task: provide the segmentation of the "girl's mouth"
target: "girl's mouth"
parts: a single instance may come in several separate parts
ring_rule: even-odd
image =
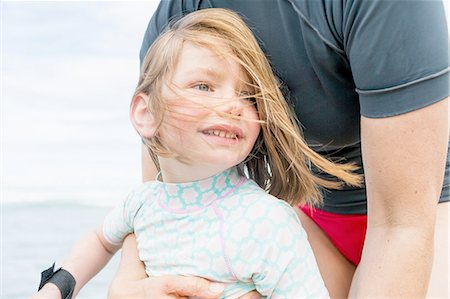
[[[215,125],[205,128],[202,133],[211,138],[213,138],[216,142],[226,144],[226,145],[235,144],[239,143],[244,136],[242,131],[239,127],[225,124],[221,125]]]

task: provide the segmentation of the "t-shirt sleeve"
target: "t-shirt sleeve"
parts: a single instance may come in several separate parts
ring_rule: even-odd
[[[114,208],[106,217],[103,223],[103,234],[106,240],[110,243],[116,245],[120,245],[128,234],[132,233],[134,230],[134,219],[141,205],[140,197],[138,192],[134,191],[130,193],[125,201]]]
[[[265,224],[254,232],[259,235],[260,251],[254,254],[261,254],[259,261],[256,266],[257,270],[253,276],[253,280],[257,290],[262,295],[271,298],[328,298],[328,293],[325,287],[314,256],[306,235],[294,210],[289,205],[280,200],[274,207],[270,207],[270,211],[265,218]]]
[[[361,114],[368,117],[386,117],[412,111],[426,106],[446,98],[449,94],[449,48],[448,29],[442,1],[359,1],[355,0],[345,2],[343,14],[344,18],[343,26],[344,48],[350,64],[356,89],[360,96]]]

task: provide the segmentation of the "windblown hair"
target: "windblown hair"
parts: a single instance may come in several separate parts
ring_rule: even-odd
[[[150,95],[149,109],[161,126],[166,106],[161,93],[163,84],[172,77],[184,42],[188,42],[220,52],[219,46],[227,45],[231,51],[231,56],[241,66],[251,80],[247,83],[255,90],[254,98],[261,123],[261,132],[251,154],[239,167],[242,174],[246,174],[269,193],[293,205],[302,204],[316,205],[322,202],[321,187],[338,190],[344,183],[356,186],[361,185],[362,177],[354,172],[358,167],[352,164],[338,164],[330,161],[310,149],[304,140],[296,118],[283,95],[278,81],[266,57],[253,34],[243,20],[234,12],[224,9],[211,8],[189,13],[177,21],[170,23],[150,47],[143,62],[138,85],[134,94],[143,93]],[[149,139],[142,139],[148,148],[154,162],[159,167],[157,156],[171,155],[160,138],[156,136]],[[327,180],[313,174],[310,168],[312,163],[319,171],[333,176],[335,180]]]

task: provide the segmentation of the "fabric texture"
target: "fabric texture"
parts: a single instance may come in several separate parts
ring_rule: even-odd
[[[157,181],[147,182],[132,192],[125,202],[109,214],[105,220],[103,228],[105,238],[114,244],[120,244],[128,233],[135,232],[140,256],[145,265],[147,274],[155,276],[172,274],[190,276],[197,276],[225,283],[226,288],[222,298],[236,298],[256,289],[262,295],[267,298],[328,298],[327,293],[305,233],[294,210],[286,203],[268,194],[253,181],[239,175],[236,167],[204,180],[188,183],[173,184]]]

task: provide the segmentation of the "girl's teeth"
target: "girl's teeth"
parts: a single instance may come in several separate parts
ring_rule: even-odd
[[[211,135],[218,136],[223,138],[236,139],[237,137],[237,135],[233,133],[217,130],[210,130],[205,132],[209,135]]]

